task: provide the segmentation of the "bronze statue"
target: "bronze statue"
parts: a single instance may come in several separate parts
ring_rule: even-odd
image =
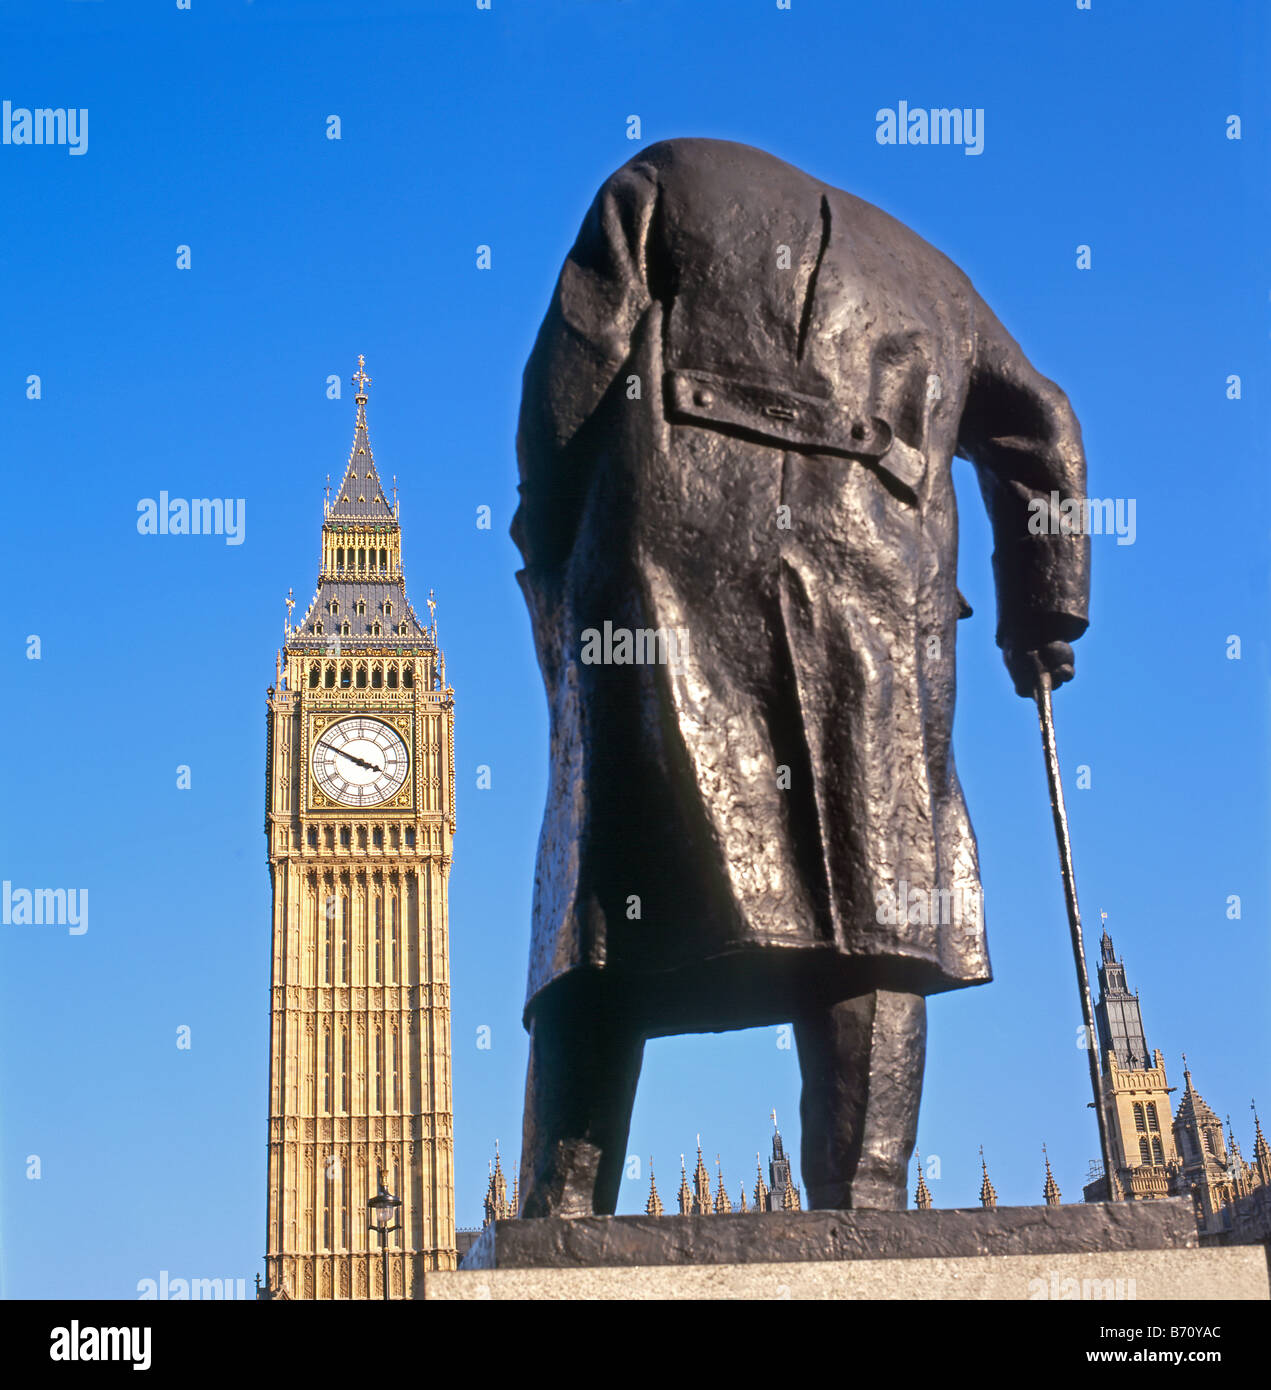
[[[538,859],[526,1019],[531,1038],[521,1171],[524,1216],[613,1212],[645,1038],[793,1021],[802,1074],[803,1178],[813,1207],[902,1209],[921,1093],[927,994],[989,981],[977,853],[951,751],[956,620],[969,612],[956,587],[957,523],[950,464],[955,452],[973,460],[994,531],[999,643],[1019,694],[1032,695],[1037,658],[1056,686],[1073,676],[1072,642],[1087,628],[1089,538],[1029,522],[1039,501],[1085,496],[1081,431],[1062,390],[1036,372],[957,266],[883,211],[754,148],[700,138],[656,143],[617,171],[599,191],[565,264],[526,369],[518,440],[522,501],[512,528],[551,713],[551,775]]]

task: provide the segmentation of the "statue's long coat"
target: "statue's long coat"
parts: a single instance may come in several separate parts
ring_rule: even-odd
[[[551,775],[538,859],[526,1017],[564,979],[600,981],[649,1034],[780,1021],[812,1002],[879,986],[929,993],[989,980],[976,847],[950,750],[955,671],[957,524],[950,463],[956,451],[974,461],[994,530],[999,642],[1074,639],[1086,626],[1089,554],[1086,537],[1029,533],[1029,500],[1084,496],[1085,468],[1079,429],[1063,391],[1035,371],[957,266],[883,211],[753,148],[689,138],[650,146],[602,186],[567,259],[526,369],[518,442],[523,498],[513,527],[551,712]],[[679,636],[680,661],[646,637],[624,650],[622,631]]]

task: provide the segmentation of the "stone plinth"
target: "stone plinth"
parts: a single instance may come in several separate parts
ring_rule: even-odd
[[[1267,1259],[1261,1246],[1060,1253],[906,1259],[901,1258],[765,1263],[544,1268],[508,1268],[430,1272],[425,1275],[423,1298],[432,1301],[473,1300],[667,1300],[671,1299],[816,1300],[1069,1300],[1142,1301],[1266,1300],[1269,1295]]]
[[[1176,1197],[1153,1202],[905,1211],[818,1211],[663,1217],[631,1216],[497,1221],[485,1229],[463,1261],[463,1270],[566,1269],[570,1268],[741,1265],[913,1259],[938,1260],[991,1256],[1116,1254],[1124,1251],[1196,1249],[1198,1242],[1194,1217],[1188,1200]]]

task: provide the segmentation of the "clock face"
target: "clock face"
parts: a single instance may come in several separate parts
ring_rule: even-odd
[[[316,737],[312,752],[312,768],[315,781],[327,796],[343,805],[361,807],[377,805],[394,796],[404,785],[408,771],[408,753],[404,742],[395,729],[380,720],[366,717],[352,717],[338,721]]]

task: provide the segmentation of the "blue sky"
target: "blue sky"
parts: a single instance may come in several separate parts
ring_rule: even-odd
[[[0,876],[17,885],[88,889],[89,931],[0,925],[0,1277],[7,1296],[133,1296],[143,1277],[248,1277],[262,1266],[270,898],[262,829],[265,699],[290,586],[303,604],[316,580],[323,480],[345,464],[354,416],[347,376],[367,354],[372,442],[382,475],[399,479],[408,587],[418,607],[434,587],[448,673],[457,691],[458,834],[451,891],[458,1222],[478,1225],[490,1149],[517,1154],[526,1044],[520,1026],[535,845],[547,777],[546,713],[510,540],[520,373],[564,255],[598,183],[635,152],[626,118],[640,115],[643,141],[699,134],[756,144],[887,209],[959,262],[1041,370],[1067,389],[1083,425],[1093,496],[1136,500],[1136,543],[1095,538],[1092,628],[1078,646],[1078,680],[1055,699],[1087,932],[1103,908],[1175,1082],[1186,1049],[1200,1090],[1249,1148],[1251,1095],[1271,1114],[1268,1068],[1267,192],[1266,11],[1258,4],[913,3],[905,7],[771,0],[515,0],[369,3],[98,3],[0,4],[0,101],[88,108],[88,150],[0,145],[3,423],[12,597],[3,607],[5,767]],[[967,466],[960,463],[961,585],[977,613],[960,631],[957,761],[980,843],[994,984],[933,1000],[920,1149],[940,1157],[937,1205],[975,1202],[982,1143],[1003,1203],[1040,1200],[1044,1139],[1066,1199],[1077,1199],[1096,1143],[1040,749],[1032,708],[1013,694],[993,643],[989,532]],[[654,1156],[666,1199],[697,1134],[735,1191],[768,1141],[770,1107],[797,1155],[798,1062],[768,1030],[661,1040],[648,1045],[629,1151]],[[137,500],[159,494],[246,499],[244,543],[137,535]],[[874,113],[899,102],[984,109],[985,150],[879,146]],[[619,1210],[643,1206],[643,1163]]]

